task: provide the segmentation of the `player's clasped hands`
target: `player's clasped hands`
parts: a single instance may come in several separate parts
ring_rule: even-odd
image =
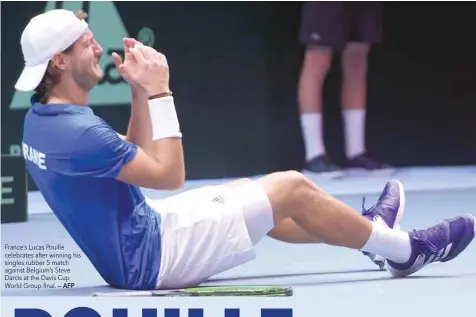
[[[166,57],[162,54],[158,52],[153,48],[142,44],[134,39],[123,38],[125,56],[123,62],[117,53],[113,53],[115,64],[121,76],[135,89],[146,92],[150,96],[159,94],[169,92],[169,69]]]

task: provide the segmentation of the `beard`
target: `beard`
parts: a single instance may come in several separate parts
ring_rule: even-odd
[[[92,90],[102,79],[104,75],[102,70],[98,63],[94,65],[87,65],[81,66],[77,68],[73,71],[73,78],[80,88],[88,92]]]

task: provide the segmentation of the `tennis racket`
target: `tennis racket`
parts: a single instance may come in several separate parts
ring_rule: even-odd
[[[228,296],[263,296],[267,297],[290,296],[294,295],[292,287],[284,286],[261,286],[257,285],[249,286],[239,286],[208,286],[192,288],[168,290],[133,291],[105,292],[97,292],[93,293],[93,296],[98,297],[179,297]]]

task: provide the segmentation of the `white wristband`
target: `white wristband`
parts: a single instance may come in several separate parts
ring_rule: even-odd
[[[182,134],[180,130],[180,126],[176,112],[173,96],[164,97],[150,100],[148,102],[150,113],[152,128],[153,136],[153,140],[176,137],[182,138]]]

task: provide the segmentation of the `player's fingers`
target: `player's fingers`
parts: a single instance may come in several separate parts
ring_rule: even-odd
[[[138,63],[142,63],[143,64],[147,62],[147,60],[139,48],[135,46],[135,47],[130,48],[130,53],[133,54],[133,55],[135,59]]]
[[[139,49],[145,57],[146,59],[151,61],[155,59],[155,50],[152,48],[141,44],[139,45],[135,46],[139,48]]]
[[[133,39],[127,38],[123,38],[124,49],[125,53],[128,53],[133,46],[134,46],[134,42]]]
[[[156,67],[158,67],[167,68],[168,66],[166,59],[164,55],[158,52],[153,48],[148,46],[140,45],[136,45],[135,48],[137,48],[143,55],[147,61]]]
[[[114,62],[115,65],[118,69],[121,64],[122,64],[122,60],[120,56],[115,52],[113,52],[112,55]]]
[[[157,52],[156,53],[157,57],[156,61],[161,65],[166,68],[168,68],[168,63],[165,55],[161,53]]]
[[[147,57],[151,60],[153,60],[162,63],[162,64],[167,62],[165,55],[151,47],[147,46],[146,45],[144,49],[147,53]]]
[[[134,45],[142,45],[144,44],[139,41],[135,39],[132,39],[134,43]]]
[[[155,53],[155,57],[160,61],[165,62],[167,61],[166,57],[163,53],[159,52],[156,51]]]

